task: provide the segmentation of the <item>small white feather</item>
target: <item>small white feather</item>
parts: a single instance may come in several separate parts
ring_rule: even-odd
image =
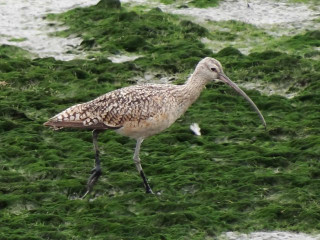
[[[201,134],[200,130],[201,130],[198,124],[199,123],[193,123],[190,125],[190,129],[195,135],[200,136],[201,136]]]

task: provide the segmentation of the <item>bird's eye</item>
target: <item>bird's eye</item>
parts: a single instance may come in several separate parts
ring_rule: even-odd
[[[211,71],[216,72],[217,72],[217,69],[213,67],[212,66]]]

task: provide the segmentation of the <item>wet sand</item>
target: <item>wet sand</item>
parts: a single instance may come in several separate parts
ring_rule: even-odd
[[[96,4],[99,0],[70,0],[66,1],[62,0],[17,0],[13,1],[2,1],[0,4],[0,44],[14,45],[29,51],[39,57],[53,57],[60,60],[70,60],[85,54],[74,49],[81,43],[82,39],[76,37],[62,38],[49,36],[49,34],[63,29],[64,27],[56,23],[45,20],[45,16],[50,13],[57,13],[64,12],[70,9],[78,7],[83,7]]]

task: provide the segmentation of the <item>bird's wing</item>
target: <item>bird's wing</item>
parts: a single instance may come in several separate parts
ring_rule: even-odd
[[[164,110],[164,104],[167,100],[168,94],[165,94],[165,89],[160,85],[145,85],[141,86],[136,86],[124,88],[108,93],[88,103],[88,110],[94,118],[87,118],[83,124],[93,124],[102,123],[111,127],[121,127],[125,122],[132,121],[137,121],[137,122],[151,118],[158,114],[161,114]]]
[[[57,128],[66,127],[76,128],[98,129],[121,128],[126,121],[138,121],[145,120],[161,113],[164,109],[165,102],[169,100],[170,96],[168,86],[152,84],[148,85],[137,85],[116,90],[103,95],[91,101],[84,103],[75,105],[58,114],[49,120],[45,125]]]

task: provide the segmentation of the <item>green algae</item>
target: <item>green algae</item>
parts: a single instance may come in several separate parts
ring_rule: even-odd
[[[320,55],[319,54],[319,50],[317,49],[320,45],[320,31],[316,30],[312,31],[305,31],[305,32],[295,36],[291,37],[284,36],[273,41],[270,41],[268,45],[269,45],[268,48],[296,55],[298,55],[302,56],[306,58],[315,58]]]
[[[12,58],[31,57],[34,55],[27,51],[18,47],[11,45],[4,44],[0,46],[0,57],[3,58],[7,58],[9,55]],[[5,69],[1,69],[2,72]]]
[[[215,53],[226,47],[233,47],[238,49],[245,54],[249,54],[254,52],[275,51],[284,52],[293,55],[297,55],[308,58],[319,60],[319,30],[305,30],[298,34],[293,36],[285,35],[283,29],[275,27],[271,29],[262,29],[247,23],[231,20],[227,21],[207,21],[200,24],[209,30],[209,34],[203,37],[202,41],[208,48],[212,49]]]
[[[206,29],[189,21],[181,21],[175,16],[163,13],[160,9],[153,9],[147,12],[142,12],[128,11],[124,9],[118,10],[103,9],[93,6],[93,7],[82,9],[76,9],[61,15],[50,15],[50,18],[66,22],[70,27],[69,29],[59,33],[60,36],[67,36],[75,33],[85,39],[81,44],[84,49],[90,50],[95,49],[99,51],[103,51],[103,54],[119,54],[122,52],[136,52],[145,56],[137,60],[140,64],[148,66],[150,61],[156,61],[155,66],[160,67],[167,71],[174,72],[181,72],[185,67],[192,68],[196,63],[197,59],[207,56],[211,52],[199,41],[193,41],[200,36],[205,36],[209,33]],[[79,18],[83,20],[75,20]],[[99,56],[99,52],[95,52]]]
[[[8,41],[12,42],[22,42],[27,40],[27,38],[13,38]]]
[[[219,5],[220,0],[194,0],[190,2],[191,5],[196,7],[200,8],[215,7]]]
[[[213,7],[217,7],[219,4],[220,0],[194,0],[186,2],[187,1],[177,0],[160,0],[161,3],[166,4],[177,4],[179,7],[184,8],[189,6],[192,7],[202,8]]]
[[[175,0],[160,0],[161,3],[166,4],[171,4],[175,3]]]
[[[110,23],[93,24],[93,20],[108,12],[93,7],[65,13],[67,23],[70,19],[71,28],[66,34],[76,33],[100,44],[87,44],[84,48],[101,50],[93,60],[56,61],[52,58],[34,59],[23,57],[18,48],[8,51],[6,46],[0,47],[0,80],[7,83],[0,86],[0,194],[0,239],[211,239],[226,231],[283,230],[310,232],[319,231],[320,159],[320,115],[319,111],[320,97],[320,66],[318,61],[296,54],[272,50],[255,52],[247,56],[235,48],[228,47],[215,54],[206,49],[197,36],[199,31],[207,34],[201,27],[155,10],[144,13],[131,13],[123,10],[109,14],[114,18],[129,14],[133,37],[142,37],[148,47],[138,46],[133,52],[145,54],[143,58],[130,62],[115,64],[105,57],[114,50],[126,50],[117,29],[109,35],[110,42],[102,43],[106,35],[101,35]],[[78,199],[82,194],[94,160],[90,132],[71,130],[53,131],[42,126],[43,122],[60,111],[74,104],[90,100],[108,91],[132,84],[132,78],[150,69],[159,69],[173,73],[178,72],[185,76],[193,70],[194,66],[205,55],[215,57],[221,61],[228,76],[234,81],[261,81],[267,84],[275,82],[289,83],[300,91],[295,98],[289,99],[276,95],[266,96],[255,90],[246,91],[265,116],[268,126],[265,131],[258,118],[245,101],[222,83],[211,83],[187,113],[165,132],[144,141],[141,153],[142,164],[154,191],[162,194],[153,196],[145,195],[140,177],[136,171],[132,159],[135,142],[112,132],[103,133],[99,139],[103,171],[103,175],[90,196],[84,200]],[[288,48],[298,48],[297,39],[307,45],[314,33],[288,38]],[[164,23],[158,22],[146,23],[152,37],[146,37],[146,32],[136,33],[137,25],[142,25],[141,19],[164,19]],[[194,136],[188,126],[193,122],[198,122],[203,136]],[[82,32],[73,25],[75,16],[84,23]],[[122,27],[127,24],[128,20],[119,20]]]

